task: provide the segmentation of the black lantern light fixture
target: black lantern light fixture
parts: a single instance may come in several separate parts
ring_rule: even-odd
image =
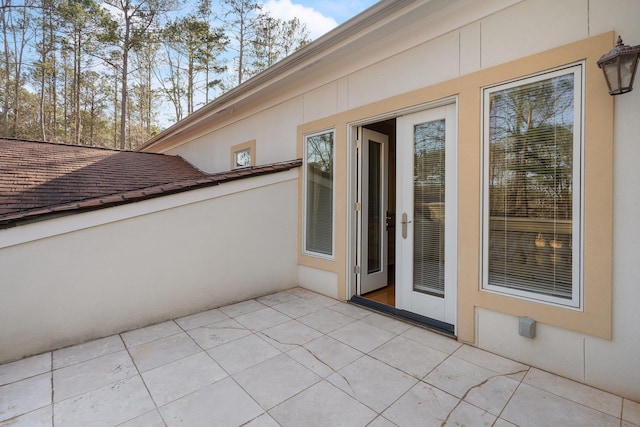
[[[610,51],[602,56],[597,62],[598,67],[602,69],[608,85],[610,95],[617,95],[629,92],[633,89],[633,83],[637,68],[640,55],[640,45],[636,46],[630,46],[624,45],[621,37],[619,36],[615,47]]]

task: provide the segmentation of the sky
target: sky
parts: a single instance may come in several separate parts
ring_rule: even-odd
[[[305,24],[312,40],[316,39],[341,24],[347,21],[379,1],[380,0],[258,0],[263,6],[262,10],[269,13],[272,17],[284,20],[297,18]],[[174,112],[168,102],[161,110],[158,119],[161,127],[165,128],[174,123],[175,119]],[[202,106],[203,100],[197,94],[196,109]],[[230,69],[231,80],[235,81],[235,72]],[[219,11],[215,10],[217,1],[213,1],[214,14]]]
[[[284,20],[288,20],[296,17],[306,24],[312,39],[315,39],[368,8],[377,2],[377,0],[263,0],[263,9],[269,12],[271,16]]]

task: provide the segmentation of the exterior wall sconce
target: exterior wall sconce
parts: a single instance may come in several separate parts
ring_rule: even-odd
[[[617,95],[629,92],[632,90],[633,83],[640,55],[640,45],[636,46],[632,46],[624,45],[621,37],[619,36],[615,47],[610,51],[602,56],[597,62],[598,67],[602,69],[608,86],[610,95]]]

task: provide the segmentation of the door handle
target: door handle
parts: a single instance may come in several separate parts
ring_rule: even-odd
[[[410,219],[409,221],[406,213],[403,213],[402,216],[402,222],[401,220],[402,228],[402,235],[403,239],[406,239],[407,237],[407,225],[412,222]]]

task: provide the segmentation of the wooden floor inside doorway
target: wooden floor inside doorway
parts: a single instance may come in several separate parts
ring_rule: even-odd
[[[385,287],[366,294],[362,295],[362,297],[378,302],[395,307],[395,284],[390,284]]]

